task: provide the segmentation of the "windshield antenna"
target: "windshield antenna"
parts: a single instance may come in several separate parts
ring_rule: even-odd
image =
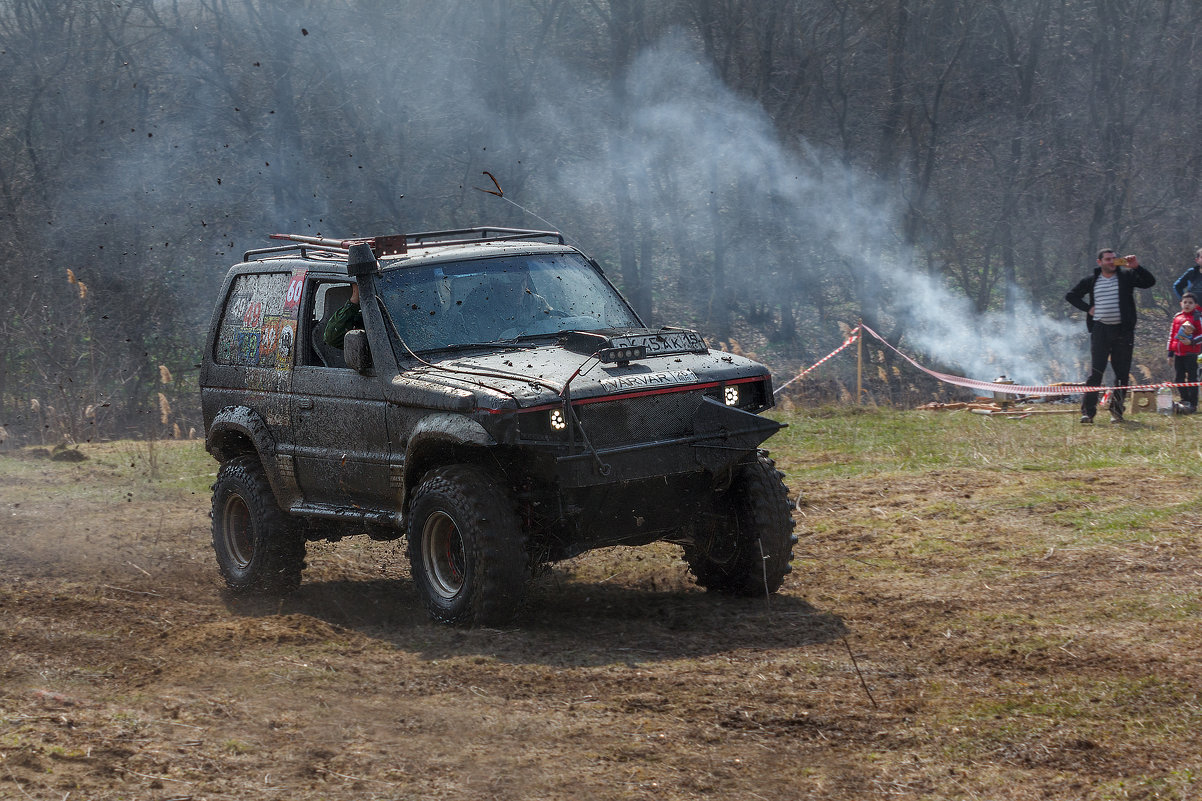
[[[514,201],[505,195],[503,190],[494,176],[488,171],[483,171],[482,174],[489,177],[496,189],[486,189],[478,187],[472,187],[475,189],[489,195],[495,196],[509,203],[525,213],[534,217],[556,231],[563,232],[560,228],[544,218]],[[565,234],[565,239],[574,246],[579,247],[579,243],[572,237]]]

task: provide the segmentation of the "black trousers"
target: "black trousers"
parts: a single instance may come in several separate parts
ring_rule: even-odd
[[[1100,386],[1108,361],[1113,369],[1116,389],[1114,395],[1115,401],[1121,408],[1123,404],[1124,392],[1117,388],[1129,385],[1129,374],[1132,361],[1134,345],[1134,328],[1120,325],[1110,325],[1095,321],[1092,328],[1090,345],[1091,359],[1091,367],[1089,375],[1085,382],[1086,386]],[[1089,392],[1084,394],[1081,409],[1083,414],[1092,417],[1097,413],[1098,392]]]
[[[1198,355],[1194,354],[1174,355],[1173,360],[1175,371],[1174,383],[1191,382],[1196,382],[1198,373]],[[1198,400],[1198,387],[1179,387],[1178,391],[1182,402],[1196,407]]]

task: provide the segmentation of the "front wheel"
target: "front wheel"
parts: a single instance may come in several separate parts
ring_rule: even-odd
[[[776,592],[791,569],[792,547],[797,541],[783,474],[776,470],[774,462],[761,453],[754,462],[737,466],[730,487],[715,498],[717,509],[716,521],[699,527],[693,543],[684,548],[685,559],[698,584],[709,590],[735,595],[752,596]]]
[[[256,457],[243,455],[222,464],[213,487],[212,510],[212,540],[219,569],[229,589],[236,594],[285,595],[299,586],[305,563],[305,541],[276,504],[270,487]]]
[[[494,474],[473,465],[456,465],[435,469],[425,476],[415,492],[409,515],[408,553],[413,579],[431,617],[440,622],[465,625],[506,623],[512,618],[523,599],[530,570],[524,535],[508,493]]]

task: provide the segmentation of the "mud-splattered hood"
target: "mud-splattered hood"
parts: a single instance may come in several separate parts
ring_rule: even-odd
[[[518,343],[511,347],[485,350],[467,350],[429,360],[431,365],[407,372],[393,381],[395,387],[415,383],[444,386],[466,397],[469,392],[480,407],[525,408],[559,400],[566,384],[572,399],[576,400],[650,390],[717,384],[769,375],[765,366],[740,356],[707,349],[699,336],[687,331],[688,337],[672,339],[660,347],[669,352],[618,362],[601,362],[592,355],[604,347],[634,347],[665,340],[657,331],[627,331],[598,339],[595,335],[573,341],[572,334],[553,343]]]

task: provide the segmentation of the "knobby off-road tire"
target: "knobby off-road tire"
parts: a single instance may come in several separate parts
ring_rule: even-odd
[[[791,569],[792,547],[797,541],[786,487],[772,460],[761,453],[754,462],[737,467],[729,488],[715,499],[723,524],[716,530],[698,531],[696,541],[684,549],[685,559],[698,584],[708,590],[742,596],[753,596],[776,592]]]
[[[522,602],[531,571],[525,540],[512,500],[497,476],[475,465],[456,465],[436,469],[426,474],[415,493],[409,517],[408,554],[413,579],[431,617],[440,622],[463,625],[495,625],[510,622]]]
[[[219,569],[231,592],[241,595],[284,595],[293,591],[300,585],[306,550],[305,540],[279,508],[257,458],[243,455],[222,464],[213,487],[212,514],[212,540]]]

